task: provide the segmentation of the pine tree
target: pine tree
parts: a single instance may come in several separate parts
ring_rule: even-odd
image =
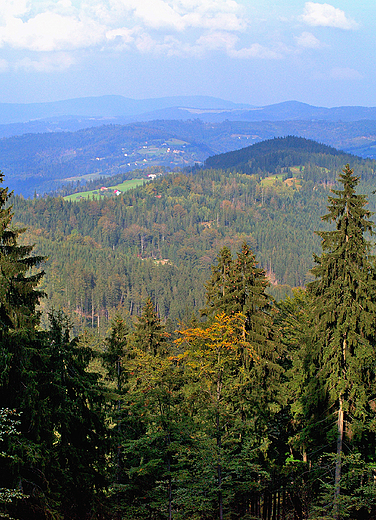
[[[39,368],[34,377],[33,386],[37,386],[37,391],[29,394],[29,409],[23,403],[25,420],[28,424],[28,429],[25,433],[27,443],[38,455],[35,459],[29,454],[27,462],[27,471],[31,474],[35,475],[34,479],[24,480],[25,489],[30,491],[44,503],[58,501],[57,508],[66,519],[82,519],[89,518],[96,507],[100,508],[103,490],[106,485],[105,466],[108,462],[108,432],[104,410],[105,400],[104,390],[99,381],[99,375],[88,370],[89,363],[94,354],[88,346],[80,345],[77,337],[70,338],[71,328],[68,318],[61,312],[51,312],[49,316],[50,322],[50,330],[42,333],[39,348],[34,354],[33,364]]]
[[[134,340],[134,346],[139,349],[152,355],[161,354],[166,350],[166,336],[165,329],[161,322],[159,317],[155,311],[152,299],[148,297],[142,310],[141,316],[137,318],[135,325]]]
[[[251,360],[246,349],[243,351],[242,366],[252,372],[252,380],[257,383],[254,390],[255,399],[254,404],[263,403],[259,408],[259,413],[264,414],[268,408],[267,403],[275,399],[277,388],[276,388],[281,370],[278,364],[279,352],[279,344],[274,337],[273,326],[274,300],[265,292],[270,285],[263,268],[258,267],[255,256],[245,241],[234,259],[228,247],[223,248],[218,256],[216,265],[212,267],[212,275],[206,285],[206,306],[201,313],[208,316],[217,315],[222,312],[229,316],[239,313],[245,316],[243,335],[243,339],[251,344],[258,360],[257,364]]]
[[[17,242],[20,235],[25,230],[11,228],[11,222],[13,217],[12,208],[8,201],[13,193],[8,193],[8,188],[0,187],[0,332],[1,336],[10,330],[15,331],[26,330],[29,335],[39,321],[39,314],[35,309],[44,293],[36,288],[45,273],[41,272],[30,274],[30,269],[37,267],[44,259],[39,256],[30,256],[34,246],[20,246]],[[2,184],[4,176],[0,171],[0,184]]]
[[[359,180],[347,164],[338,178],[344,189],[332,191],[334,195],[329,197],[328,214],[323,217],[324,222],[334,222],[337,228],[332,231],[322,231],[318,233],[322,240],[322,256],[315,256],[316,266],[312,271],[317,279],[308,285],[308,293],[312,298],[312,315],[314,319],[314,352],[310,354],[311,384],[315,385],[315,391],[322,392],[322,406],[326,406],[329,411],[335,409],[337,417],[336,434],[337,440],[334,491],[334,518],[340,518],[339,502],[341,487],[341,461],[344,450],[345,434],[349,443],[359,444],[368,427],[372,427],[373,413],[371,408],[376,389],[376,378],[374,362],[376,354],[376,274],[373,257],[370,251],[371,245],[366,235],[372,233],[371,212],[365,208],[367,201],[365,195],[357,195],[355,190]]]
[[[186,429],[185,425],[186,419],[180,408],[182,399],[181,390],[183,373],[179,366],[177,357],[171,354],[164,327],[154,309],[152,301],[148,298],[143,308],[141,316],[136,321],[134,334],[130,334],[130,352],[123,358],[124,368],[127,375],[126,390],[123,396],[124,410],[122,424],[122,442],[124,457],[124,466],[119,488],[121,500],[120,504],[128,518],[162,518],[167,516],[171,520],[173,508],[173,484],[176,467],[177,452]]]
[[[122,430],[124,390],[124,385],[127,379],[127,372],[124,368],[124,364],[129,357],[128,338],[130,330],[125,321],[118,314],[112,322],[109,336],[105,340],[105,351],[103,354],[103,362],[107,372],[107,378],[113,385],[115,382],[115,392],[112,399],[114,408],[113,419],[115,426],[112,431],[115,456],[114,467],[115,465],[116,500],[117,516],[120,517],[120,494],[118,488],[122,479],[122,472],[123,464],[122,447],[123,437]]]
[[[230,507],[239,514],[245,514],[252,499],[249,484],[245,484],[252,473],[251,465],[264,464],[269,450],[272,446],[271,433],[275,431],[275,414],[279,410],[278,397],[278,387],[282,370],[279,364],[280,352],[279,343],[274,336],[273,326],[274,300],[265,292],[269,284],[264,270],[257,266],[256,258],[245,241],[234,259],[228,248],[223,248],[217,257],[217,264],[212,269],[212,275],[206,286],[206,306],[201,313],[209,318],[203,329],[203,334],[212,330],[220,330],[219,322],[242,317],[241,333],[233,345],[238,355],[233,361],[231,376],[231,398],[226,404],[228,410],[232,409],[235,423],[234,439],[238,436],[236,441],[223,443],[221,450],[226,446],[220,460],[226,460],[227,486],[234,498]],[[217,426],[220,438],[231,422],[224,421],[225,427]],[[269,446],[262,456],[260,446]],[[230,473],[235,479],[231,485]],[[236,479],[240,480],[235,484]]]
[[[128,336],[130,331],[125,321],[121,317],[117,315],[112,322],[109,336],[106,339],[105,346],[105,350],[103,354],[103,362],[108,374],[108,380],[116,382],[116,387],[119,395],[121,394],[124,381],[125,375],[122,365],[122,359],[126,357],[128,344]]]
[[[8,188],[0,187],[0,407],[15,408],[19,406],[22,395],[28,387],[31,342],[36,338],[36,327],[39,322],[39,312],[35,309],[44,293],[37,288],[44,272],[30,273],[30,270],[34,269],[43,261],[42,257],[29,255],[34,247],[18,245],[18,239],[24,230],[11,228],[13,214],[9,199],[12,194],[8,192]],[[3,182],[3,175],[0,171],[0,186]]]
[[[273,298],[265,292],[270,284],[266,277],[265,270],[257,266],[256,257],[245,241],[234,260],[230,250],[225,246],[218,255],[216,265],[212,266],[212,276],[206,284],[206,306],[200,313],[207,316],[223,311],[228,315],[242,312],[246,317],[246,328],[248,332],[252,330],[256,333],[257,328],[261,334],[260,328],[256,324],[260,316],[262,323],[266,315],[271,313]]]
[[[232,310],[231,297],[232,290],[231,281],[231,275],[233,267],[233,260],[230,248],[224,247],[218,255],[215,265],[211,267],[212,274],[211,277],[205,285],[206,291],[206,307],[200,311],[203,316],[209,316],[222,311],[228,313]]]

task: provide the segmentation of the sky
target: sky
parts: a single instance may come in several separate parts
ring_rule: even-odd
[[[327,107],[349,105],[376,106],[376,0],[333,0],[328,3],[293,0],[11,0],[0,0],[0,102],[23,103],[54,101],[81,97],[113,94],[135,99],[155,98],[178,95],[208,95],[236,102],[260,106],[292,100]]]

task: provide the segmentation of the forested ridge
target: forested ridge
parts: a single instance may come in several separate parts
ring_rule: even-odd
[[[160,317],[172,326],[198,312],[204,303],[204,282],[210,275],[210,268],[222,247],[226,246],[235,252],[245,240],[257,255],[258,262],[266,270],[272,284],[269,290],[278,299],[290,293],[293,287],[305,286],[310,277],[309,271],[313,264],[312,254],[319,250],[319,238],[313,232],[323,226],[319,218],[325,211],[327,195],[348,156],[323,145],[299,138],[286,138],[258,144],[241,151],[243,164],[267,156],[267,167],[258,162],[251,174],[243,174],[236,161],[233,169],[195,169],[191,172],[168,174],[140,188],[110,199],[68,202],[57,196],[28,200],[15,196],[13,203],[16,224],[26,228],[25,241],[35,244],[35,251],[48,258],[42,287],[48,295],[43,308],[61,308],[71,317],[77,331],[87,326],[106,330],[109,319],[120,305],[132,316],[138,315],[147,296],[152,297]],[[376,163],[349,156],[362,178],[362,190],[369,195],[376,187],[374,171]],[[371,194],[371,208],[374,198]]]
[[[33,121],[30,127],[19,129],[20,135],[0,139],[1,168],[8,180],[8,185],[18,193],[31,198],[35,192],[42,195],[72,183],[83,186],[85,182],[107,176],[134,174],[135,169],[143,169],[149,166],[164,167],[169,170],[204,162],[209,156],[234,150],[278,136],[299,135],[365,157],[375,157],[375,143],[376,121],[361,120],[349,122],[343,121],[315,121],[309,120],[245,122],[241,121],[205,122],[199,119],[185,121],[177,120],[161,120],[136,123],[104,125],[101,118],[101,126],[85,128],[75,131],[50,131],[61,128],[57,121],[42,125],[44,132],[39,126],[42,122]],[[97,124],[88,119],[77,121],[78,126]],[[0,127],[0,136],[4,129]]]
[[[61,309],[50,309],[47,327],[41,327],[38,302],[45,300],[41,280],[52,266],[27,243],[32,235],[15,226],[7,188],[0,187],[0,517],[67,520],[104,519],[154,520],[165,519],[225,520],[246,519],[373,520],[376,516],[375,460],[376,330],[376,266],[370,239],[373,226],[366,196],[359,193],[359,178],[347,164],[331,192],[323,185],[327,208],[322,217],[328,228],[321,230],[310,283],[278,303],[269,295],[270,283],[253,250],[252,234],[236,237],[230,245],[221,243],[204,284],[204,295],[200,311],[175,328],[158,314],[156,295],[146,295],[137,316],[132,319],[120,304],[104,337],[87,328],[80,334],[72,333],[68,317]],[[224,172],[213,172],[164,178],[160,185],[177,191],[184,211],[184,191],[194,182],[232,191],[236,205],[241,201],[243,173],[220,183]],[[45,202],[44,222],[53,222],[51,207],[61,216],[66,208],[86,208],[88,229],[93,218],[88,205],[67,205],[60,199],[34,200],[28,209]],[[149,184],[150,200],[138,189],[129,197],[133,207],[142,206],[145,216],[157,197],[153,190],[160,184]],[[256,207],[273,207],[265,186],[255,179],[247,195],[257,201],[256,188],[264,189]],[[276,207],[289,199],[290,187],[279,180],[271,191]],[[76,245],[90,244],[93,256],[106,249],[88,235],[79,237],[75,230]],[[46,230],[49,234],[61,232],[60,241],[69,243],[62,221]],[[227,213],[218,215],[218,230],[233,218]],[[304,182],[294,181],[297,196],[304,192]],[[144,237],[134,250],[152,246]],[[15,199],[19,216],[25,201]],[[71,248],[71,259],[79,256],[79,247]],[[116,255],[116,243],[109,243],[109,251]],[[118,199],[109,200],[115,212]],[[53,283],[60,283],[57,272]]]

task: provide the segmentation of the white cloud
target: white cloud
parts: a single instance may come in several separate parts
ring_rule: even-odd
[[[357,29],[359,26],[357,22],[347,17],[344,11],[329,4],[323,3],[325,4],[310,2],[305,3],[304,13],[300,18],[302,21],[311,26],[318,26],[333,27],[348,30]]]
[[[238,0],[0,0],[0,48],[44,53],[71,52],[87,48],[93,48],[117,51],[131,50],[143,53],[171,56],[202,56],[209,52],[221,52],[232,58],[243,59],[280,59],[292,51],[283,48],[282,44],[258,43],[240,45],[239,33],[248,37],[247,30],[251,29],[251,23],[245,18],[245,9]],[[26,53],[26,57],[18,62],[17,67],[33,70],[52,70],[53,60],[49,61],[44,54],[41,59],[30,58]],[[301,48],[315,48],[321,43],[310,33],[303,33],[296,41]],[[56,65],[57,69],[69,66],[75,60],[67,58],[68,54],[62,54],[61,63]],[[328,4],[315,4],[308,1],[305,16],[310,15],[309,6],[324,6]]]
[[[229,53],[230,56],[235,58],[250,59],[279,59],[283,58],[283,54],[281,52],[270,49],[264,46],[257,43],[253,43],[250,47],[246,48],[242,48],[238,50],[232,49]]]
[[[135,30],[122,27],[123,28],[113,29],[106,32],[106,37],[109,43],[111,42],[115,49],[120,51],[125,49],[130,48],[130,46],[134,41],[134,36]]]
[[[78,48],[82,48],[94,45],[98,43],[103,39],[105,31],[104,27],[99,25],[96,21],[88,19],[80,19],[70,16],[65,16],[51,12],[45,12],[36,15],[25,22],[19,17],[9,17],[5,25],[0,26],[0,46],[8,46],[18,49],[27,49],[33,51],[45,51],[68,50]]]
[[[244,47],[239,49],[235,48],[239,40],[238,36],[230,33],[222,32],[213,32],[199,38],[196,43],[199,49],[201,49],[201,54],[205,51],[222,50],[226,51],[227,55],[234,58],[245,59],[278,59],[283,57],[282,53],[268,48],[257,43],[252,44],[250,47]]]
[[[64,53],[53,53],[41,57],[40,59],[34,60],[28,57],[22,59],[17,61],[14,66],[15,69],[22,69],[27,71],[50,72],[61,71],[67,69],[72,66],[75,62],[71,55]]]
[[[308,32],[303,32],[302,34],[296,37],[295,38],[296,42],[299,47],[310,49],[313,49],[322,47],[323,45],[312,33]]]
[[[208,50],[232,50],[235,46],[238,40],[237,36],[231,33],[223,32],[212,32],[202,36],[197,40],[196,44],[203,49]]]
[[[25,14],[29,11],[29,4],[30,4],[29,0],[0,0],[0,20],[6,20],[12,17],[16,17],[21,16]]]
[[[234,0],[104,0],[100,1],[80,0],[73,2],[69,0],[0,0],[0,46],[39,52],[67,51],[107,44],[118,50],[126,48],[133,43],[145,52],[154,48],[165,49],[169,46],[177,53],[178,42],[171,38],[171,32],[187,37],[192,30],[233,32],[242,31],[247,27],[240,4]],[[180,48],[190,52],[193,46],[181,41]],[[142,34],[138,39],[134,37],[134,32]],[[153,30],[158,33],[153,36]]]
[[[184,25],[183,16],[180,15],[169,3],[162,0],[137,0],[128,3],[134,5],[129,5],[135,16],[142,21],[143,24],[154,29],[165,28],[171,28],[177,30],[184,30]]]
[[[190,28],[203,28],[217,30],[241,31],[245,29],[247,24],[242,15],[242,7],[236,2],[232,0],[111,0],[111,10],[121,16],[127,13],[131,13],[137,22],[147,27],[154,29],[167,29],[177,31],[183,31]]]

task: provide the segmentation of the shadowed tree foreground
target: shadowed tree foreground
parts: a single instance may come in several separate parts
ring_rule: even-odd
[[[322,240],[322,256],[315,256],[314,281],[278,305],[268,294],[269,281],[246,242],[235,255],[226,247],[221,250],[206,285],[207,299],[201,317],[180,325],[180,330],[168,335],[151,298],[147,298],[139,316],[132,322],[121,307],[104,340],[99,335],[72,337],[69,322],[61,311],[50,312],[48,330],[40,330],[37,304],[42,295],[37,286],[42,275],[34,270],[43,259],[32,256],[32,247],[17,245],[20,230],[12,230],[7,189],[0,190],[0,480],[0,518],[47,520],[253,520],[374,520],[376,516],[376,436],[376,277],[369,239],[373,227],[364,196],[355,194],[358,179],[347,165],[339,179],[342,188],[333,191],[324,220],[336,225],[333,231],[318,232]]]

